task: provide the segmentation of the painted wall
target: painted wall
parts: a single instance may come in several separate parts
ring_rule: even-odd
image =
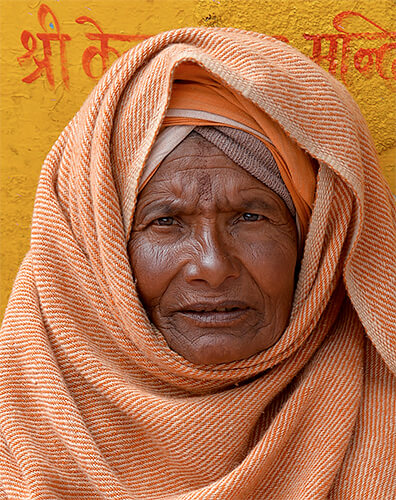
[[[280,37],[311,57],[345,84],[358,102],[369,124],[379,155],[381,168],[392,189],[396,194],[396,31],[396,5],[394,0],[225,0],[32,0],[0,0],[1,42],[0,46],[1,82],[0,120],[1,132],[0,205],[1,315],[6,304],[12,284],[21,261],[29,246],[31,216],[36,186],[42,163],[53,142],[78,109],[102,73],[117,56],[144,38],[165,30],[188,25],[230,26],[257,31]]]

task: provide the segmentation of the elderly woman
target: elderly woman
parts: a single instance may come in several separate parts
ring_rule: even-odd
[[[59,138],[45,162],[39,183],[33,219],[31,248],[17,278],[2,328],[0,384],[1,412],[0,476],[4,496],[17,499],[317,499],[382,499],[394,497],[395,345],[396,211],[392,196],[378,169],[376,154],[362,116],[343,86],[291,47],[263,35],[230,29],[187,28],[162,34],[140,44],[115,63]]]

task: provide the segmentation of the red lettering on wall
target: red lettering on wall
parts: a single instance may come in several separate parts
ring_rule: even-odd
[[[100,47],[90,46],[85,50],[82,56],[82,65],[85,73],[91,78],[97,78],[103,75],[107,69],[109,64],[109,55],[114,54],[117,58],[121,54],[114,48],[108,45],[110,40],[114,40],[132,42],[140,41],[149,37],[151,35],[137,35],[115,34],[106,34],[99,25],[99,24],[92,19],[86,16],[81,16],[76,19],[77,24],[92,24],[100,33],[86,33],[86,37],[90,40],[96,40],[100,42]],[[96,56],[100,57],[102,65],[102,70],[100,75],[93,75],[91,63]]]
[[[333,20],[333,26],[339,32],[336,34],[303,34],[304,38],[313,42],[311,58],[318,64],[325,62],[327,63],[327,69],[331,74],[335,75],[339,65],[341,79],[344,81],[350,65],[351,51],[351,41],[356,39],[361,40],[396,40],[396,32],[387,31],[360,13],[351,11],[344,11],[335,16]],[[360,73],[366,76],[370,75],[374,66],[377,73],[380,77],[387,80],[392,79],[396,79],[396,59],[389,63],[389,54],[396,49],[396,43],[392,42],[390,43],[385,43],[379,47],[367,48],[359,48],[353,55],[353,65]],[[362,19],[370,25],[370,28],[375,27],[378,31],[363,32],[355,33],[348,33],[342,24],[346,19],[356,17]],[[323,42],[327,43],[327,53],[323,54]],[[341,56],[339,60],[339,41],[341,44]],[[390,65],[387,69],[385,61]]]
[[[324,67],[332,74],[340,77],[343,82],[347,84],[346,77],[351,68],[368,79],[375,73],[384,80],[396,80],[396,32],[385,29],[358,12],[350,11],[342,11],[334,17],[332,23],[336,33],[303,34],[304,39],[312,42],[311,59]],[[20,39],[26,52],[17,59],[21,66],[33,61],[36,67],[33,72],[21,79],[26,83],[32,83],[41,77],[45,77],[51,88],[55,88],[54,68],[56,60],[52,49],[54,43],[58,43],[60,71],[63,84],[69,89],[69,75],[66,54],[66,42],[71,41],[71,36],[61,32],[59,23],[54,13],[45,3],[38,8],[38,21],[43,31],[35,34],[26,30],[22,31]],[[134,43],[148,38],[152,35],[142,34],[125,34],[107,33],[92,17],[80,16],[75,20],[78,25],[89,25],[96,30],[84,34],[88,41],[96,43],[86,47],[81,56],[81,64],[86,75],[92,79],[99,79],[112,63],[111,59],[121,56],[119,42]],[[357,19],[366,23],[369,31],[350,32],[344,27],[346,22]],[[365,40],[369,46],[354,48],[352,43],[356,40]],[[274,37],[288,43],[288,39],[281,34]],[[36,54],[40,50],[43,54],[42,59]]]
[[[60,60],[62,80],[67,88],[69,87],[69,78],[66,55],[66,42],[71,40],[70,35],[61,33],[59,23],[56,17],[50,8],[43,3],[39,8],[38,13],[38,20],[40,25],[44,31],[36,34],[36,39],[31,32],[24,30],[21,35],[21,41],[23,46],[27,51],[24,55],[18,58],[19,63],[22,64],[26,61],[32,59],[37,66],[34,71],[21,80],[26,83],[31,83],[37,79],[44,73],[50,86],[54,88],[55,82],[53,69],[52,52],[51,42],[58,42],[60,47]],[[42,43],[44,57],[40,59],[34,55],[37,49],[37,40],[38,38]],[[50,19],[47,25],[47,15]],[[48,26],[51,31],[48,31]]]

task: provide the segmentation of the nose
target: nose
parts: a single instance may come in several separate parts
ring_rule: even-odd
[[[187,282],[192,283],[203,282],[211,288],[217,288],[223,284],[228,278],[237,278],[240,273],[240,268],[238,258],[234,256],[227,239],[222,230],[214,225],[213,225],[196,232],[191,243],[191,250],[189,253],[189,259],[185,267],[185,278]]]

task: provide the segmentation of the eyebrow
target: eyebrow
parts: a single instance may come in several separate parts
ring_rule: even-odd
[[[261,209],[268,210],[272,211],[280,209],[279,205],[276,200],[270,199],[265,199],[261,197],[257,197],[247,200],[243,200],[240,204],[241,208],[245,210],[250,210]]]
[[[169,215],[173,215],[179,212],[187,209],[188,205],[185,203],[175,200],[157,200],[150,201],[144,204],[142,208],[138,208],[137,215],[143,218],[147,217],[149,215],[159,215],[159,216],[164,214]]]

